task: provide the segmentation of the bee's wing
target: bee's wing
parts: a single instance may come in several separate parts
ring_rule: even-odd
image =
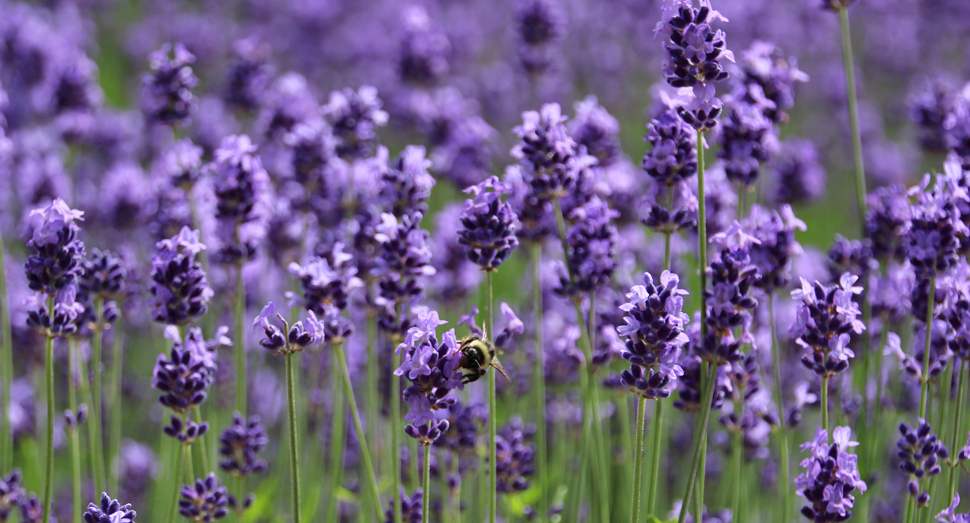
[[[490,366],[494,368],[506,378],[510,382],[512,381],[497,358],[493,358],[490,363]]]

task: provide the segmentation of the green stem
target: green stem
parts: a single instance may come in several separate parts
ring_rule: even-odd
[[[706,289],[707,279],[707,249],[705,176],[705,167],[703,131],[697,129],[696,145],[697,149],[698,203],[698,259],[700,286],[701,291],[700,316],[701,341],[706,339],[707,331],[706,319],[707,315],[706,306],[703,299],[703,293]],[[697,449],[696,469],[690,481],[697,481],[697,513],[699,518],[703,510],[706,474],[707,440],[707,434],[710,411],[710,405],[716,388],[712,376],[716,376],[716,366],[708,364],[708,379],[702,386],[708,386],[711,397],[702,409],[705,413],[702,417],[702,423],[699,429],[699,441],[694,441]],[[684,501],[684,508],[681,514],[686,514],[689,501],[689,495]],[[707,395],[702,394],[702,398]]]
[[[92,347],[92,361],[93,373],[92,400],[94,403],[91,407],[94,417],[93,421],[100,423],[103,412],[101,399],[103,390],[102,373],[102,343],[103,335],[102,314],[103,300],[99,297],[95,297],[93,303],[95,318],[95,327],[93,332]],[[99,441],[99,445],[103,444]]]
[[[42,517],[41,521],[48,522],[50,517],[53,481],[54,435],[54,411],[55,407],[54,394],[54,379],[53,336],[47,333],[45,357],[46,367],[46,401],[47,405],[46,420],[46,432],[45,477]],[[47,309],[53,318],[54,302],[54,295],[47,295]]]
[[[370,490],[373,497],[372,504],[377,520],[381,520],[383,516],[380,503],[380,493],[363,426],[357,405],[347,364],[342,344],[334,344],[333,349],[336,354],[340,372],[342,377],[345,400],[350,408],[354,424],[365,472]],[[428,457],[426,454],[426,471]],[[343,415],[343,411],[339,415]]]
[[[964,406],[964,401],[966,393],[967,379],[968,375],[966,361],[961,360],[958,381],[957,402],[955,410],[955,415],[951,452],[957,452],[961,430],[962,413]],[[948,493],[945,502],[951,500],[956,492],[958,476],[957,473],[957,465],[952,465],[949,472]]]
[[[291,487],[293,523],[300,523],[301,517],[299,458],[298,435],[296,407],[295,374],[292,359],[293,353],[289,353],[284,356],[287,376],[288,417],[291,470]]]
[[[699,428],[693,443],[691,467],[688,479],[680,513],[678,519],[678,523],[684,523],[687,516],[697,480],[704,448],[706,444],[706,433],[715,389],[713,376],[716,371],[716,365],[707,365],[707,377],[703,386],[704,392],[701,396],[701,410],[698,416]]]
[[[5,255],[2,231],[0,231],[0,343],[0,382],[3,386],[0,390],[0,428],[0,469],[5,470],[9,469],[13,463],[13,435],[8,423],[8,410],[11,397],[13,371],[12,346],[12,332],[5,266]]]
[[[640,511],[642,491],[642,475],[645,425],[646,398],[640,396],[638,403],[637,418],[636,441],[634,449],[634,469],[633,498],[630,523],[638,523],[640,520]],[[653,514],[653,503],[651,502],[652,494],[648,499],[647,513]],[[657,402],[657,409],[661,409],[660,402]]]
[[[430,497],[430,445],[424,445],[423,490],[423,500],[422,523],[429,523],[431,510]],[[432,423],[428,422],[429,426]]]
[[[114,329],[114,334],[112,342],[112,360],[111,364],[109,404],[111,437],[109,441],[109,461],[120,459],[120,452],[122,433],[122,417],[121,386],[123,367],[122,359],[123,329],[123,322],[119,319]],[[112,467],[111,470],[109,492],[118,492],[118,469]]]
[[[81,497],[81,470],[80,441],[77,426],[73,427],[68,427],[69,436],[71,441],[72,457],[72,480],[73,510],[75,514],[81,513],[83,508]],[[75,359],[75,344],[72,338],[67,352],[69,361],[68,366],[69,406],[76,415],[78,411],[75,370],[76,366]]]
[[[655,418],[653,421],[653,437],[652,459],[650,467],[650,471],[651,483],[648,500],[648,514],[652,515],[659,518],[660,511],[656,503],[660,480],[660,475],[661,449],[663,445],[663,419],[665,402],[659,398],[656,402],[655,413]]]
[[[842,7],[839,11],[844,69],[845,73],[850,122],[852,133],[853,156],[860,227],[864,230],[866,209],[866,187],[862,151],[862,145],[858,114],[856,85],[854,71],[853,56],[847,7]]]
[[[549,489],[546,424],[546,397],[544,373],[543,318],[543,301],[541,283],[541,271],[542,245],[539,241],[532,244],[533,274],[533,297],[535,341],[534,350],[533,389],[534,389],[537,426],[537,466],[539,470],[539,489],[540,501],[538,509],[539,521],[545,521],[549,506],[548,501],[548,489]]]
[[[104,472],[104,459],[100,423],[98,423],[95,415],[89,409],[89,416],[91,417],[86,424],[88,435],[88,443],[93,480],[95,485],[95,492],[103,492],[106,484]],[[93,403],[93,396],[88,378],[88,373],[86,367],[82,358],[78,358],[78,364],[80,372],[80,378],[81,394],[89,404]]]
[[[176,515],[178,511],[181,487],[181,483],[180,479],[182,469],[183,453],[179,452],[176,449],[174,460],[175,458],[175,468],[172,480],[174,487],[173,504],[170,513],[169,523],[174,523]],[[178,441],[173,440],[177,445]]]
[[[236,333],[236,348],[235,352],[236,360],[236,409],[245,419],[247,415],[246,359],[245,354],[245,330],[243,326],[244,322],[245,308],[245,289],[242,272],[242,264],[237,264],[237,286],[235,299]]]
[[[732,512],[733,516],[732,520],[739,521],[747,521],[742,516],[741,512],[742,486],[744,484],[743,467],[743,453],[744,455],[743,432],[740,431],[732,436],[734,467],[735,475],[734,496],[732,502]],[[742,415],[740,402],[736,402],[738,409],[738,422],[740,425]]]
[[[774,379],[774,393],[778,416],[778,429],[780,456],[780,462],[782,482],[780,488],[782,499],[779,521],[786,521],[791,504],[789,497],[790,483],[788,436],[784,411],[782,385],[780,371],[781,362],[778,345],[774,312],[774,294],[772,291],[769,295],[769,319],[771,334],[772,363]]]
[[[338,366],[336,351],[331,351],[331,375],[330,380],[332,404],[332,421],[329,452],[330,460],[330,494],[328,516],[328,521],[336,523],[339,519],[339,506],[338,493],[343,485],[343,461],[346,436],[345,416],[346,410],[344,393],[342,386],[334,371]]]
[[[821,393],[821,400],[820,404],[822,413],[822,425],[824,430],[831,436],[829,424],[828,401],[828,376],[822,376]]]
[[[927,309],[925,341],[921,385],[921,392],[919,408],[919,417],[925,419],[928,399],[928,387],[930,379],[929,374],[931,345],[932,337],[932,322],[933,318],[936,282],[936,277],[932,276],[930,280]]]
[[[488,452],[489,456],[488,471],[489,496],[488,501],[488,523],[495,523],[497,514],[496,442],[497,420],[496,380],[495,376],[496,372],[488,372],[488,438]],[[492,271],[486,271],[486,322],[485,331],[494,330],[493,315],[493,298]]]
[[[390,399],[391,407],[391,418],[390,437],[391,441],[390,456],[394,502],[393,503],[394,523],[402,523],[402,514],[400,501],[401,489],[400,434],[403,430],[401,415],[401,385],[399,376],[391,374],[391,395]],[[400,366],[400,359],[404,354],[392,354],[392,370]],[[401,308],[399,304],[396,318],[401,316]]]
[[[367,359],[366,374],[367,386],[365,399],[369,423],[370,440],[374,445],[375,449],[381,447],[383,439],[379,424],[381,407],[379,402],[380,398],[378,381],[379,363],[376,353],[376,316],[368,313],[367,326]]]

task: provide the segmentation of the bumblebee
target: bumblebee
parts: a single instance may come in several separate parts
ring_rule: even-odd
[[[462,382],[466,384],[476,381],[484,375],[489,367],[493,367],[507,379],[512,382],[497,358],[497,350],[493,343],[488,340],[487,334],[482,337],[475,335],[470,335],[460,340],[459,350],[462,354],[458,368],[463,373]]]

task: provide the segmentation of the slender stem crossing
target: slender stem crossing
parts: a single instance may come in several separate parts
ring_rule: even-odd
[[[296,406],[295,375],[293,361],[293,353],[289,353],[284,356],[287,376],[288,419],[291,467],[291,487],[293,523],[301,523],[301,506],[299,460],[298,434]]]
[[[488,501],[488,523],[496,523],[497,511],[496,444],[497,420],[496,379],[494,371],[488,373],[488,436],[489,454],[488,473],[489,496]],[[494,330],[493,315],[493,292],[492,271],[486,271],[486,331]]]
[[[845,72],[850,124],[852,132],[853,160],[856,188],[857,203],[860,226],[864,232],[865,226],[866,202],[866,185],[862,151],[862,145],[857,103],[857,94],[854,70],[853,56],[847,7],[841,7],[839,11],[842,44],[843,62]]]

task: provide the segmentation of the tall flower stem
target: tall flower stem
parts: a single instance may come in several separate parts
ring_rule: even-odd
[[[744,461],[743,457],[744,453],[743,430],[738,430],[732,437],[733,453],[732,457],[734,461],[733,467],[735,475],[735,482],[732,503],[732,508],[733,520],[740,521],[746,521],[742,516],[741,510],[742,486],[744,483],[743,467]],[[735,405],[739,427],[743,416],[743,408],[742,401],[735,400]]]
[[[300,523],[301,519],[299,458],[296,394],[295,385],[295,373],[292,352],[285,355],[285,362],[287,377],[288,418],[291,468],[291,487],[293,523]]]
[[[367,321],[367,339],[366,343],[367,359],[366,374],[367,392],[365,400],[367,414],[370,418],[368,426],[372,444],[377,448],[381,447],[382,436],[379,423],[380,417],[380,390],[378,382],[379,363],[376,353],[376,333],[377,327],[375,314],[368,310]]]
[[[82,507],[81,494],[81,461],[80,440],[76,424],[74,427],[69,427],[68,430],[71,443],[72,461],[72,483],[73,509],[74,513],[79,513]],[[68,382],[69,406],[76,415],[78,412],[78,407],[76,385],[75,343],[72,339],[69,345],[68,352]]]
[[[245,354],[245,330],[243,326],[243,320],[245,313],[245,288],[241,262],[237,267],[236,294],[235,298],[236,340],[235,361],[236,365],[236,410],[245,418],[247,414],[246,359]]]
[[[110,426],[111,436],[109,442],[109,462],[115,459],[120,459],[120,452],[122,433],[122,414],[121,385],[123,369],[122,357],[123,329],[122,321],[120,318],[115,327],[112,342],[112,357],[111,362],[109,398]],[[109,492],[118,492],[119,471],[113,468],[109,477]]]
[[[53,474],[54,442],[54,382],[53,335],[48,332],[46,340],[45,360],[46,374],[46,436],[45,473],[44,494],[41,521],[49,521],[51,509]],[[54,309],[54,295],[47,295],[47,309],[52,318]]]
[[[780,487],[782,498],[782,503],[779,517],[779,521],[787,521],[791,504],[789,493],[790,482],[788,433],[784,413],[783,395],[780,368],[781,364],[780,353],[778,345],[774,312],[774,293],[770,292],[768,297],[769,319],[771,334],[772,363],[774,382],[774,394],[778,417],[778,432],[781,475],[782,480]]]
[[[379,489],[372,461],[359,411],[355,397],[342,343],[333,345],[333,350],[335,351],[342,379],[345,399],[350,409],[356,432],[369,489],[373,497],[372,504],[378,521],[383,515],[381,510]],[[426,470],[429,458],[426,451]],[[342,416],[344,412],[338,414]]]
[[[605,521],[609,521],[608,486],[608,478],[605,470],[606,464],[601,422],[599,415],[599,404],[597,388],[595,384],[595,369],[592,364],[592,349],[591,336],[592,326],[587,325],[579,299],[574,301],[577,318],[577,323],[580,329],[580,343],[583,351],[586,364],[586,372],[581,374],[581,386],[584,403],[589,410],[588,414],[592,419],[592,443],[591,448],[595,458],[592,467],[599,480],[595,486],[600,492],[598,499],[600,508],[600,518]],[[568,246],[566,238],[565,223],[560,203],[558,198],[553,198],[558,230],[564,256],[568,256]],[[567,261],[566,265],[570,283],[575,282],[575,277]],[[591,323],[595,323],[592,305],[589,311],[589,316]],[[590,459],[585,452],[580,460]]]
[[[90,418],[86,424],[88,435],[88,444],[90,456],[90,462],[94,484],[96,491],[103,491],[105,485],[106,485],[103,448],[101,434],[101,428],[95,415],[91,413],[92,408],[89,412]],[[88,373],[86,367],[82,358],[78,358],[78,362],[81,392],[82,397],[90,404],[94,403],[93,397],[92,388],[88,380]]]
[[[966,360],[960,360],[957,395],[957,403],[956,403],[951,452],[957,452],[961,430],[962,414],[966,392],[968,374]],[[951,500],[956,492],[958,476],[957,471],[957,466],[952,466],[949,472],[948,491],[946,500]]]
[[[401,491],[401,483],[400,434],[403,430],[401,422],[401,385],[399,376],[391,374],[391,393],[390,400],[391,406],[390,441],[390,457],[392,476],[392,492],[395,499],[393,506],[393,523],[402,523],[402,513],[400,500],[397,499]],[[392,369],[398,368],[403,355],[392,353]],[[402,308],[400,304],[396,306],[397,318],[402,314]]]
[[[932,326],[935,292],[936,276],[930,277],[926,323],[926,330],[921,383],[921,392],[919,408],[919,417],[925,419],[926,415],[928,396],[930,358],[932,335]]]
[[[343,465],[344,449],[346,438],[346,407],[342,384],[336,375],[336,371],[339,365],[336,352],[332,350],[331,357],[331,372],[330,381],[331,391],[332,421],[329,452],[330,460],[330,494],[328,502],[327,522],[337,522],[339,518],[339,502],[337,494],[343,483]]]
[[[839,11],[842,45],[843,60],[845,72],[850,123],[852,134],[853,153],[856,188],[860,226],[864,231],[866,208],[866,187],[862,151],[862,145],[858,114],[856,85],[854,71],[852,47],[847,7],[841,7]]]
[[[92,362],[93,372],[92,399],[91,413],[95,422],[99,423],[102,418],[102,388],[103,384],[102,379],[102,345],[103,335],[102,314],[103,300],[99,297],[95,297],[93,303],[95,318],[95,327],[93,332],[92,347]],[[100,441],[98,445],[103,445]]]
[[[827,376],[823,376],[821,386],[821,395],[820,404],[822,416],[822,427],[828,434],[829,430],[828,394],[828,382],[829,378]]]
[[[488,470],[488,523],[495,523],[497,512],[496,443],[497,419],[496,380],[494,371],[488,373],[488,406],[489,410],[488,417],[488,453],[489,457]],[[492,271],[486,271],[486,331],[494,329],[493,316],[493,292]],[[423,510],[430,510],[429,506]]]
[[[716,370],[716,365],[707,365],[707,376],[702,386],[700,412],[697,417],[700,425],[694,439],[693,445],[691,467],[686,486],[686,490],[677,523],[684,523],[688,514],[691,501],[698,478],[698,474],[704,448],[706,444],[706,428],[708,424],[715,390],[713,377]]]
[[[181,487],[181,479],[182,469],[183,453],[176,450],[174,454],[175,466],[172,481],[174,489],[173,500],[173,504],[170,512],[169,523],[174,523],[176,514],[178,513],[179,502]],[[177,440],[174,444],[178,445]]]
[[[424,445],[424,455],[422,479],[423,479],[423,487],[422,494],[423,498],[422,523],[429,523],[431,510],[430,507],[430,452],[431,446],[430,445]],[[427,423],[430,427],[430,422]]]
[[[542,243],[537,241],[531,246],[533,265],[533,298],[535,339],[534,352],[533,388],[535,396],[536,419],[537,433],[537,464],[540,482],[539,488],[540,500],[539,509],[540,521],[545,521],[548,510],[548,493],[549,485],[547,461],[546,400],[544,370],[543,319],[543,304],[541,280]]]
[[[638,402],[637,417],[636,440],[634,451],[634,474],[632,506],[630,522],[637,523],[640,521],[640,510],[642,491],[642,475],[645,425],[645,415],[647,400],[641,396]],[[653,514],[653,504],[648,496],[647,512]],[[660,402],[657,402],[657,410],[661,409]]]
[[[7,470],[12,466],[13,458],[13,435],[8,423],[4,422],[8,419],[8,410],[11,398],[13,370],[12,350],[12,332],[5,267],[5,255],[2,231],[0,231],[0,344],[0,382],[3,388],[0,392],[0,417],[3,422],[0,437],[0,469]]]

